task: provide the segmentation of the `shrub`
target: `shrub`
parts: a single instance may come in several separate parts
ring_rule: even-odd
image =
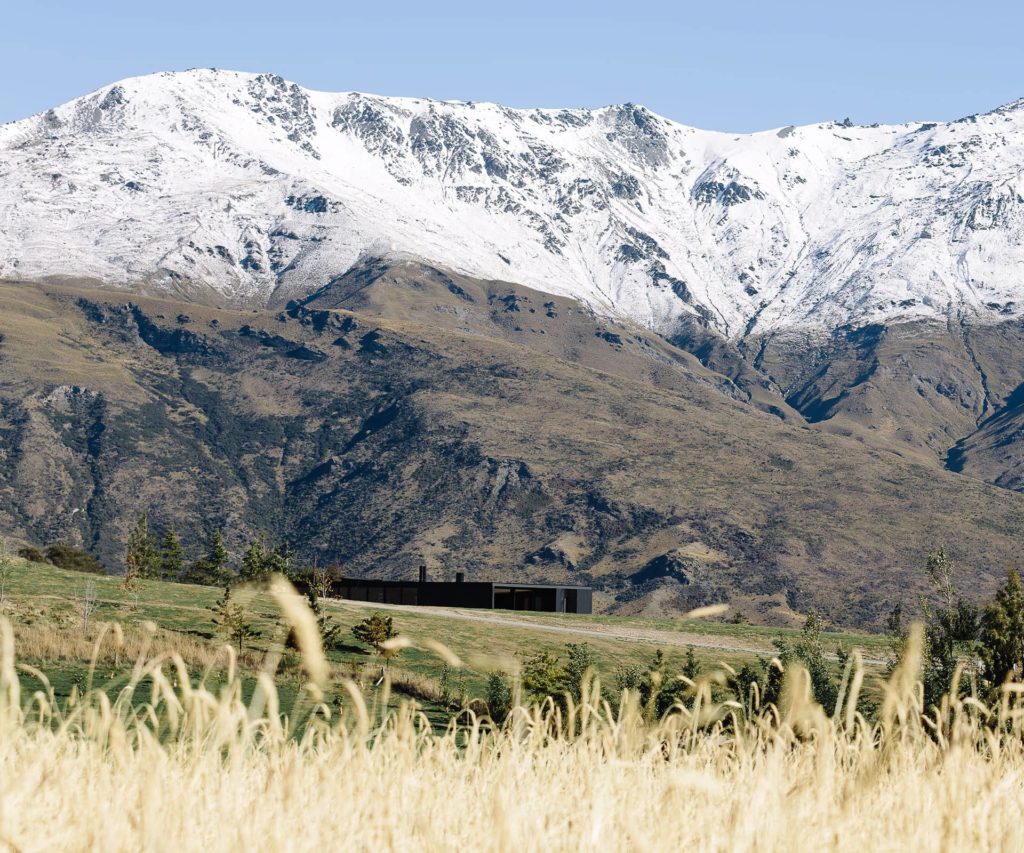
[[[60,568],[91,574],[107,575],[106,569],[96,558],[84,550],[58,543],[47,547],[45,554],[46,561]]]
[[[832,668],[827,659],[821,636],[823,625],[822,619],[814,613],[807,617],[799,639],[795,644],[783,639],[772,641],[778,650],[778,657],[785,667],[795,660],[803,665],[807,670],[810,677],[812,692],[816,701],[831,712],[834,708],[838,694],[838,687],[832,673]],[[779,702],[779,690],[769,677],[768,698],[773,702]],[[781,681],[777,686],[781,690]]]
[[[560,662],[556,654],[549,650],[544,650],[525,659],[522,666],[522,684],[529,697],[539,701],[549,696],[556,699],[561,698],[567,687],[567,673],[565,668]]]
[[[493,672],[488,676],[486,701],[489,714],[494,721],[500,723],[506,718],[512,706],[512,691],[507,677],[499,672]]]
[[[393,625],[393,618],[379,613],[374,614],[353,626],[352,633],[355,639],[373,648],[376,653],[388,657],[387,651],[383,648],[385,642],[396,637],[397,633]]]
[[[566,688],[576,701],[580,701],[582,693],[582,687],[588,671],[596,668],[596,657],[593,651],[587,643],[568,643],[566,647],[568,655],[568,661],[565,668],[566,680]]]
[[[619,667],[615,674],[615,681],[617,692],[621,694],[623,690],[629,690],[638,692],[644,682],[646,673],[640,666],[634,665]]]

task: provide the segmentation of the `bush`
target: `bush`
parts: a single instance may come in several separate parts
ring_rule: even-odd
[[[568,660],[565,670],[566,678],[566,688],[576,702],[581,700],[583,684],[588,672],[596,669],[596,657],[593,651],[587,643],[570,643],[566,645]]]
[[[75,547],[57,543],[47,547],[44,560],[62,569],[92,574],[107,575],[106,569],[97,559],[87,552]]]
[[[383,647],[387,641],[396,637],[397,633],[393,624],[393,618],[379,613],[375,613],[352,627],[351,631],[355,639],[373,648],[376,653],[386,658],[394,654]]]
[[[445,663],[442,667],[438,683],[440,703],[446,707],[465,705],[468,701],[468,688],[465,673]]]
[[[646,671],[637,665],[619,667],[615,674],[615,682],[618,693],[621,694],[623,690],[630,690],[638,693],[645,681]]]
[[[508,679],[501,672],[494,672],[489,675],[487,686],[487,706],[489,714],[495,722],[500,723],[506,718],[512,706],[512,691]]]
[[[20,548],[17,552],[17,556],[30,562],[41,563],[46,562],[46,556],[40,549],[30,546]]]
[[[199,585],[222,587],[234,579],[234,575],[227,569],[217,565],[204,556],[183,569],[179,577],[180,582]]]
[[[815,700],[831,713],[834,709],[838,694],[838,686],[833,676],[832,667],[827,658],[821,637],[823,627],[823,620],[815,614],[810,614],[805,621],[799,640],[792,642],[783,638],[772,641],[778,651],[778,657],[785,668],[796,660],[806,668],[810,677],[812,690]],[[767,700],[777,704],[780,698],[781,680],[772,680],[770,671],[765,695]]]
[[[549,696],[556,700],[561,699],[567,687],[568,677],[565,668],[560,662],[556,654],[549,650],[543,650],[523,660],[521,678],[523,687],[529,697],[538,702]]]

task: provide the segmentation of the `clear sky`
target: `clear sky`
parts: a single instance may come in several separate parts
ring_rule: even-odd
[[[25,117],[124,77],[158,71],[205,67],[274,72],[310,88],[497,102],[513,106],[575,107],[634,101],[678,121],[710,129],[745,131],[849,117],[859,123],[949,119],[991,108],[1024,95],[1024,2],[905,0],[714,2],[536,2],[529,0],[446,2],[285,0],[134,2],[6,0],[0,20],[0,122]]]

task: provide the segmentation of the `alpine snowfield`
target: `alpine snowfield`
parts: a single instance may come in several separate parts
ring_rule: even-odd
[[[932,318],[992,322],[1024,314],[1024,101],[955,122],[863,127],[843,121],[738,136],[680,126],[632,103],[593,110],[512,110],[498,105],[313,92],[274,76],[199,70],[132,78],[26,120],[0,127],[0,277],[27,280],[66,276],[232,304],[269,304],[313,291],[366,256],[411,255],[479,277],[503,279],[583,300],[600,313],[627,317],[659,331],[669,331],[687,314],[729,338],[773,330],[829,331],[842,325]]]

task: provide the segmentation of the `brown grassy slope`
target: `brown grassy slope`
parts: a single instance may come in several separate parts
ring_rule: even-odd
[[[1020,356],[1024,346],[1024,326],[1018,320],[989,326],[965,322],[941,326],[930,322],[838,330],[829,337],[783,334],[749,344],[747,352],[756,353],[758,366],[777,383],[789,402],[809,419],[834,432],[860,434],[870,442],[903,449],[908,456],[917,455],[926,460],[943,459],[956,443],[974,434],[980,424],[1002,408],[1024,381],[1024,369]]]
[[[206,523],[223,524],[234,549],[256,530],[287,538],[304,559],[341,560],[351,572],[410,577],[422,555],[435,571],[468,570],[473,577],[591,580],[602,590],[599,601],[622,612],[664,612],[724,599],[756,621],[785,622],[814,608],[840,624],[877,624],[895,599],[911,605],[924,587],[921,565],[925,550],[943,542],[966,564],[972,592],[986,592],[1015,553],[1014,538],[1024,518],[1024,497],[946,472],[857,437],[837,436],[803,424],[780,404],[788,422],[759,410],[774,405],[770,387],[759,400],[648,333],[601,321],[571,302],[498,283],[477,283],[412,265],[344,293],[332,287],[307,304],[278,313],[229,311],[144,298],[69,289],[3,285],[0,330],[0,527],[27,541],[79,541],[115,563],[135,513],[149,507],[156,524],[172,521],[194,542]]]

